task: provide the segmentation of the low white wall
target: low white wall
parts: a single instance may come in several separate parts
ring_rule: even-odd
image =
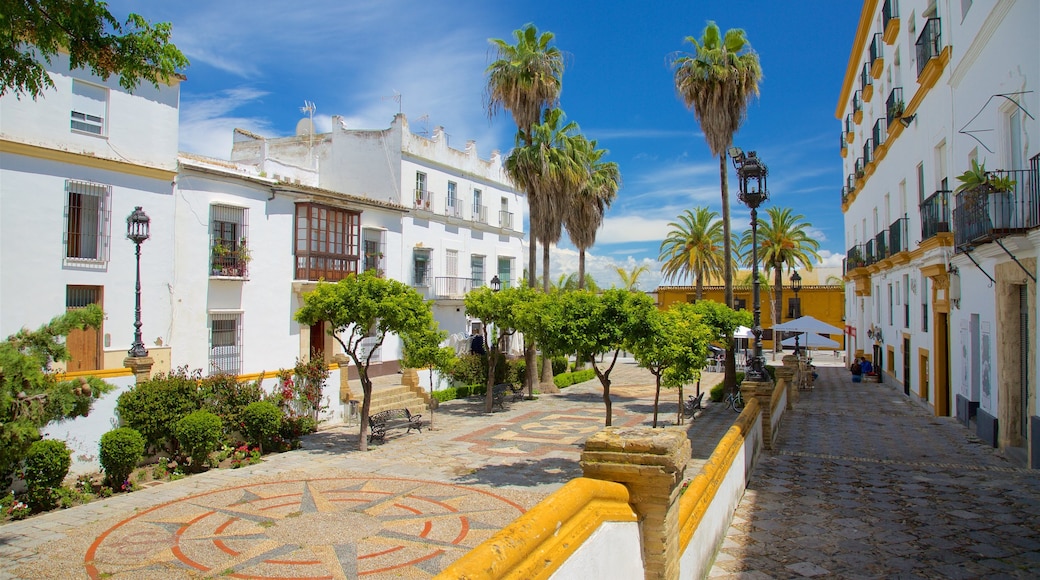
[[[605,522],[549,577],[554,580],[584,579],[593,578],[600,580],[626,580],[634,578],[642,578],[644,574],[638,522]]]
[[[771,439],[775,448],[776,437],[784,414],[787,408],[788,392],[786,384],[781,387],[777,386],[780,393],[776,400],[776,404],[771,409]]]
[[[680,578],[704,578],[710,569],[716,552],[724,539],[729,528],[736,508],[743,495],[763,444],[762,431],[762,414],[758,415],[745,436],[743,445],[728,466],[718,466],[727,470],[725,475],[709,504],[680,560]]]

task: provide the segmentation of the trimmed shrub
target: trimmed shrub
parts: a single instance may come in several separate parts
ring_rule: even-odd
[[[453,400],[457,398],[457,390],[454,386],[450,388],[443,389],[441,390],[433,391],[433,398],[442,403],[448,401]]]
[[[71,462],[71,452],[63,441],[51,440],[41,440],[35,442],[29,447],[25,461],[25,472],[24,476],[27,487],[27,497],[29,505],[35,509],[50,509],[54,504],[55,495],[54,490],[61,487],[62,483],[68,472]]]
[[[317,429],[317,422],[312,416],[298,416],[294,417],[284,417],[279,430],[279,436],[286,441],[293,441],[298,439],[303,435],[314,433]]]
[[[121,427],[108,432],[101,437],[99,458],[102,468],[106,475],[106,483],[116,489],[121,488],[144,454],[146,442],[143,436],[136,430],[126,427]]]
[[[203,408],[220,417],[223,422],[223,434],[229,437],[235,432],[242,431],[241,412],[248,404],[262,400],[264,396],[264,391],[261,385],[263,376],[255,381],[247,382],[239,382],[235,376],[222,373],[203,378],[200,385],[200,396]]]
[[[567,372],[569,364],[567,358],[562,356],[560,357],[552,357],[551,362],[552,372],[554,376]]]
[[[259,401],[247,405],[241,414],[246,434],[250,442],[259,446],[262,454],[264,442],[270,442],[273,437],[279,434],[282,421],[282,412],[277,405],[268,401]]]
[[[191,458],[191,465],[194,470],[201,470],[210,455],[218,446],[223,438],[223,422],[220,417],[206,410],[200,410],[189,414],[178,421],[175,426],[175,434],[183,452]]]
[[[592,369],[587,369],[568,373],[562,373],[554,377],[554,382],[558,388],[563,388],[595,378],[595,371]]]
[[[117,413],[124,425],[137,431],[143,436],[148,446],[154,449],[165,448],[169,451],[175,451],[177,440],[173,430],[176,423],[186,415],[201,408],[202,399],[199,384],[201,377],[201,369],[189,373],[186,366],[174,370],[168,375],[159,375],[136,385],[128,391],[119,396],[117,404]]]
[[[485,384],[488,371],[487,357],[470,353],[459,356],[448,375],[457,383],[470,384]]]
[[[721,382],[711,388],[709,396],[712,402],[721,402],[725,397],[725,386],[724,382]]]

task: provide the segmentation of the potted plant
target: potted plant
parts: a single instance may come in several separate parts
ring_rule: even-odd
[[[248,271],[248,265],[252,258],[250,249],[248,247],[246,238],[242,238],[239,243],[237,248],[234,253],[234,265],[237,272],[233,275],[245,277]]]
[[[899,100],[891,104],[888,110],[888,114],[889,118],[895,120],[901,118],[904,111],[905,107],[904,101]]]
[[[222,273],[226,266],[230,252],[226,245],[225,245],[219,241],[215,241],[212,250],[212,258],[211,275],[223,275]]]
[[[977,160],[972,160],[971,168],[955,178],[962,183],[955,190],[956,194],[964,193],[963,197],[968,207],[974,207],[976,211],[985,213],[985,217],[989,219],[992,227],[1003,229],[1011,226],[1012,216],[1012,192],[1017,182],[1007,175],[1003,176],[995,174],[986,170],[985,163],[979,164]]]

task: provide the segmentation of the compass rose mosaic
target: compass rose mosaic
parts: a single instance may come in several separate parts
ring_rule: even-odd
[[[148,509],[113,526],[95,539],[83,562],[90,578],[163,578],[185,576],[273,579],[306,578],[338,579],[387,575],[431,576],[522,514],[525,508],[511,500],[479,489],[419,480],[370,477],[343,477],[250,484],[201,494]]]

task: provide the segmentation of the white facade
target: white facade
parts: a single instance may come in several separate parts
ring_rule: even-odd
[[[512,187],[496,150],[487,161],[480,158],[471,140],[463,151],[450,147],[443,128],[437,127],[431,139],[411,133],[404,115],[398,114],[387,130],[353,130],[343,128],[337,117],[332,133],[316,135],[305,134],[283,139],[265,139],[242,132],[237,133],[231,160],[256,167],[265,174],[303,183],[316,179],[319,187],[411,209],[401,220],[366,224],[362,239],[382,251],[386,260],[378,266],[388,276],[412,285],[434,303],[434,314],[442,329],[452,333],[469,333],[462,298],[471,288],[486,285],[496,275],[504,286],[518,283],[522,273],[523,253],[522,244],[526,198]]]
[[[0,332],[4,337],[24,327],[35,328],[69,308],[96,302],[107,313],[100,333],[77,337],[74,363],[93,368],[120,367],[133,340],[135,268],[135,245],[125,238],[127,216],[141,205],[151,218],[150,238],[141,245],[143,339],[160,365],[168,362],[168,349],[155,345],[169,343],[172,300],[169,288],[173,280],[174,221],[173,183],[176,173],[179,88],[177,82],[159,89],[145,85],[134,95],[127,94],[113,77],[105,82],[82,69],[70,72],[66,57],[57,57],[46,67],[55,86],[35,100],[7,95],[0,99]]]
[[[1036,32],[1040,17],[1040,3],[1022,0],[969,1],[867,0],[863,10],[838,107],[845,181],[842,194],[848,252],[846,321],[855,336],[849,338],[850,351],[872,357],[885,382],[901,385],[908,396],[930,406],[938,416],[954,416],[1017,460],[1040,468],[1040,425],[1036,385],[1037,351],[1036,280],[1040,217],[1037,171],[1040,128],[1040,44]],[[957,193],[957,176],[969,169],[975,159],[989,171],[1015,180],[1013,191],[976,198],[968,192]]]

